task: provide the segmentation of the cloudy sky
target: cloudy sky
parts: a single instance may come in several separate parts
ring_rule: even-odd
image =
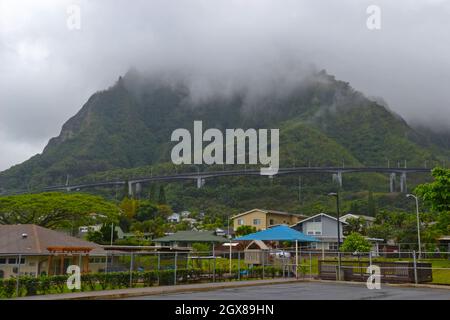
[[[251,74],[283,66],[280,71],[291,69],[286,61],[307,65],[312,64],[333,74],[369,96],[381,97],[398,113],[410,121],[417,121],[437,127],[450,129],[450,1],[442,0],[340,0],[307,0],[132,0],[0,0],[0,171],[21,162],[42,151],[49,138],[58,135],[62,124],[78,111],[91,94],[111,85],[131,67],[148,71],[185,68],[197,75],[228,75]],[[370,5],[377,5],[381,10],[381,30],[369,30],[366,23],[369,15],[366,11]],[[76,11],[73,6],[80,9],[80,29],[77,28]]]

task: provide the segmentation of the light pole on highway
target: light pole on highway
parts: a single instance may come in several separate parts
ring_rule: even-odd
[[[421,256],[421,248],[420,229],[420,223],[419,210],[418,197],[413,194],[407,194],[406,196],[409,198],[414,198],[416,203],[416,207],[417,225],[418,245],[419,247],[418,252],[418,256],[420,260]]]

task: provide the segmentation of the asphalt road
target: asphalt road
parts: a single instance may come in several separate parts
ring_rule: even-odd
[[[398,299],[405,300],[450,300],[450,290],[446,289],[397,287],[382,284],[381,290],[370,290],[363,284],[318,283],[305,282],[299,283],[268,285],[226,289],[198,292],[191,292],[161,295],[138,297],[131,299],[148,300],[255,300],[328,300],[332,299],[349,300],[394,300]]]

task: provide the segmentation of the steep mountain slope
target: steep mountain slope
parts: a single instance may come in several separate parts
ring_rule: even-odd
[[[182,81],[170,83],[154,81],[139,81],[136,74],[128,74],[107,90],[94,94],[76,115],[65,123],[58,137],[51,139],[42,153],[0,174],[0,187],[5,192],[27,188],[32,189],[64,182],[68,174],[73,180],[89,179],[88,175],[102,175],[106,177],[111,170],[128,169],[169,162],[171,146],[170,137],[175,128],[192,128],[193,120],[203,120],[205,128],[214,127],[223,130],[227,128],[281,128],[281,165],[287,166],[296,165],[351,165],[385,165],[388,159],[393,163],[406,160],[409,166],[422,165],[426,159],[438,161],[444,153],[443,148],[415,131],[403,120],[375,102],[369,100],[351,88],[348,83],[338,81],[323,71],[301,82],[295,89],[281,93],[273,91],[251,99],[245,89],[228,96],[214,96],[198,101],[191,99],[188,87]]]

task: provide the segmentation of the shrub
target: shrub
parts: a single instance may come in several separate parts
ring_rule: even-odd
[[[10,279],[6,279],[2,281],[3,283],[2,288],[3,286],[3,293],[6,298],[12,298],[14,295],[16,291],[16,279],[12,278]]]
[[[174,284],[174,270],[161,270],[159,273],[159,281],[160,285],[170,285]]]
[[[145,287],[149,287],[154,285],[156,283],[158,279],[158,275],[156,271],[147,271],[142,274],[142,279]]]
[[[81,277],[82,292],[86,290],[87,287],[89,290],[90,291],[95,291],[96,289],[97,279],[95,274],[82,274]]]
[[[36,279],[38,282],[39,291],[43,294],[47,294],[50,292],[52,285],[51,278],[48,276],[42,276]]]
[[[54,275],[56,276],[51,276],[51,281],[52,283],[60,293],[64,293],[67,283],[68,276],[66,275]]]
[[[108,286],[112,281],[111,282],[112,273],[96,273],[98,274],[93,274],[93,276],[95,280],[100,286],[102,290],[106,290],[108,287]]]
[[[40,282],[41,283],[39,279],[34,277],[24,276],[26,277],[20,277],[19,280],[19,284],[20,288],[25,288],[25,295],[28,296],[36,295],[40,286]]]

